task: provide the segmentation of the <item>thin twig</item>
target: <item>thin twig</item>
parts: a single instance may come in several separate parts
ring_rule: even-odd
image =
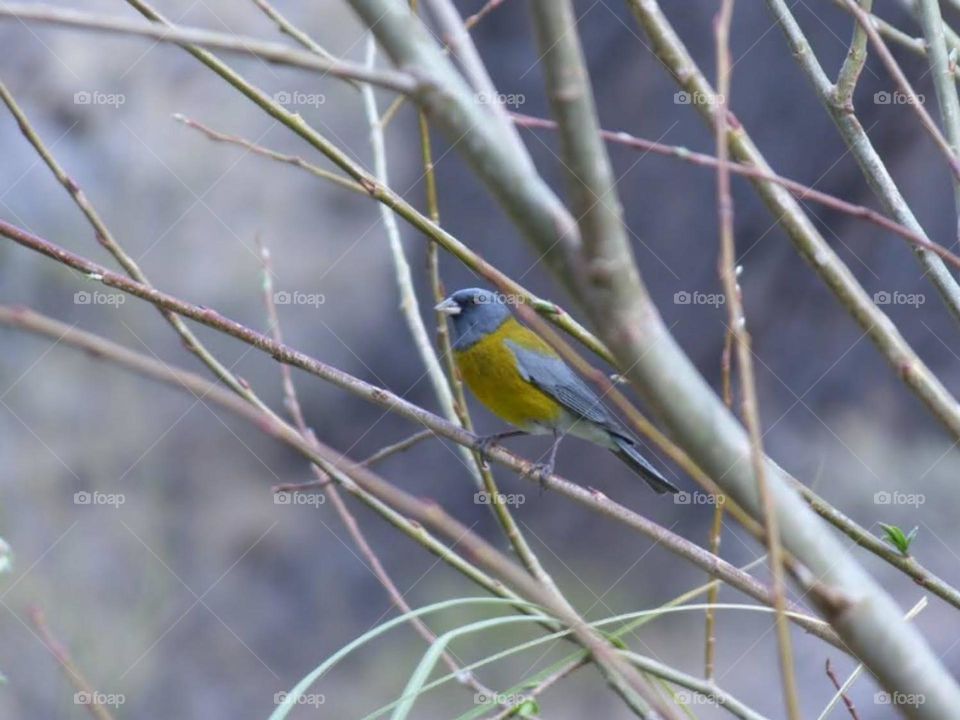
[[[847,105],[836,102],[835,88],[823,69],[795,16],[790,5],[784,0],[766,0],[767,5],[787,39],[788,44],[799,66],[813,86],[821,103],[829,113],[843,140],[856,160],[866,180],[890,216],[916,233],[926,235],[858,118]],[[925,249],[917,248],[916,253],[923,270],[940,294],[944,303],[955,319],[960,321],[960,285],[941,259]],[[858,306],[855,317],[864,318],[871,309],[860,302],[851,305],[850,301],[843,303],[852,311]],[[880,318],[872,318],[869,325],[861,321],[861,325],[866,329],[888,321],[880,312]],[[895,362],[889,353],[884,353],[894,367],[913,366],[913,362]],[[823,240],[812,226],[807,232]],[[836,0],[843,5],[846,0]]]
[[[195,45],[185,44],[184,49],[239,91],[258,107],[306,141],[363,186],[371,197],[389,207],[415,228],[440,245],[468,267],[504,292],[518,295],[552,322],[574,337],[606,361],[613,362],[613,357],[601,341],[555,304],[536,296],[504,273],[488,263],[448,232],[434,224],[411,204],[390,188],[378,183],[373,175],[310,125],[298,114],[289,111],[218,58],[215,54]],[[126,0],[130,5],[150,20],[166,27],[170,22],[144,0]]]
[[[528,698],[536,698],[558,681],[586,664],[588,658],[583,652],[575,653],[556,663],[550,668],[534,676],[533,680],[523,682],[523,688],[536,681],[537,685],[524,692],[522,697],[517,699],[510,709],[514,709]],[[712,580],[687,591],[662,604],[661,609],[674,608],[690,601],[705,592],[709,593],[722,584],[717,580]],[[641,626],[652,620],[656,616],[646,616],[629,622],[610,633],[613,638],[622,639],[627,632],[633,633]],[[739,568],[742,572],[747,572],[765,561],[766,557],[760,557]],[[505,711],[489,720],[503,720],[510,715]]]
[[[904,558],[820,498],[807,494],[810,490],[798,482],[797,486],[818,513],[873,553],[877,554],[956,607],[960,609],[960,592],[916,563],[913,558]],[[617,393],[610,396],[630,416],[631,422],[639,433],[649,438],[704,487],[708,487],[709,479],[695,466],[687,455],[637,412],[629,410],[626,399]],[[682,147],[672,148],[621,133],[604,131],[607,140],[645,147],[649,144],[652,151],[657,152],[657,146],[674,151],[677,157],[684,160],[688,154],[690,162],[716,168],[717,164],[715,157],[691,152]],[[184,118],[186,124],[210,135],[212,139],[238,143],[247,148],[248,141],[213,130],[195,121]],[[327,172],[299,158],[276,153],[275,159],[292,164],[322,177]],[[773,183],[783,179],[773,175],[766,175],[748,166],[730,163],[731,171],[770,179]],[[533,127],[556,128],[553,121],[525,116],[514,116],[520,124]],[[568,345],[566,352],[555,335],[549,341],[571,362],[577,363]],[[253,145],[250,150],[273,158],[274,152]],[[441,355],[452,363],[452,358],[441,339]],[[366,194],[360,185],[345,181],[349,189]],[[435,297],[441,300],[445,293],[440,286],[435,286]],[[594,375],[589,369],[578,364],[578,368],[586,375]],[[548,328],[538,324],[539,333],[549,335]],[[315,483],[301,483],[298,488],[318,487]],[[737,520],[748,523],[749,518],[738,515]],[[952,255],[941,246],[933,246],[948,255]],[[729,392],[729,387],[724,385],[724,398]],[[893,224],[895,233],[903,226]],[[438,228],[435,216],[429,219]],[[458,395],[462,395],[462,383],[455,382],[461,389]],[[458,398],[456,407],[460,408],[463,404]],[[424,431],[423,437],[431,436],[429,431]],[[446,332],[446,322],[439,326]],[[919,236],[915,236],[922,242],[929,242]],[[879,215],[880,221],[891,222]],[[729,356],[729,344],[724,351]],[[435,249],[437,245],[432,243],[429,248]],[[729,501],[724,507],[731,510]],[[728,370],[723,377],[729,378]],[[337,181],[344,180],[335,175]],[[533,305],[539,309],[543,305]]]
[[[869,13],[859,6],[855,0],[844,0],[845,6],[865,31],[883,63],[899,88],[909,100],[907,104],[914,110],[926,131],[943,154],[956,181],[960,184],[960,161],[954,153],[950,145],[924,107],[922,102],[871,20]]]
[[[464,23],[467,30],[471,29],[487,15],[505,2],[507,0],[488,0],[476,13],[466,18]]]
[[[336,484],[330,482],[330,476],[317,465],[311,462],[310,467],[318,482],[327,486],[326,493],[351,537],[371,571],[386,591],[391,601],[401,614],[411,613],[412,608],[392,579],[361,529],[355,517],[341,496]],[[285,405],[300,435],[316,447],[315,436],[307,424],[289,366],[281,363],[280,367]],[[273,339],[283,345],[283,334],[273,292],[272,271],[269,249],[261,242],[260,251],[263,268],[263,298]],[[458,662],[449,651],[445,650],[440,656],[449,669],[467,686],[480,693],[491,692],[471,673],[464,673]],[[437,640],[437,636],[420,617],[412,617],[410,623],[429,646]]]
[[[530,576],[526,570],[451,516],[438,504],[415,497],[317,440],[309,442],[290,424],[274,421],[248,402],[222,390],[215,395],[218,387],[195,375],[181,371],[173,372],[167,365],[112,346],[113,356],[125,355],[131,367],[194,392],[202,393],[254,424],[263,433],[284,442],[318,465],[348,490],[359,487],[396,513],[413,521],[420,531],[425,527],[436,532],[463,549],[477,569],[498,578],[507,587],[533,605],[538,606],[570,630],[572,638],[591,654],[598,666],[627,685],[627,692],[635,693],[646,684],[640,673],[621,657],[607,640],[570,609],[568,605]],[[93,344],[100,357],[107,357],[108,345],[98,338]],[[72,329],[63,327],[61,343]],[[21,325],[25,313],[20,311]],[[12,321],[18,320],[14,311]]]
[[[672,668],[652,658],[629,651],[622,651],[637,667],[669,682],[692,691],[698,695],[714,703],[731,714],[743,720],[766,720],[766,718],[750,708],[742,702],[710,681],[705,681]]]
[[[510,121],[507,111],[479,53],[474,44],[468,28],[452,0],[422,0],[431,10],[439,27],[444,47],[459,63],[467,80],[475,92],[475,101],[487,109],[492,117],[492,121],[500,127],[504,141],[511,144],[519,160],[527,157],[527,150],[514,126]]]
[[[372,385],[284,345],[279,345],[267,336],[227,319],[210,309],[197,307],[158,292],[141,288],[142,293],[153,297],[156,302],[178,308],[190,317],[266,352],[277,360],[295,366],[427,428],[436,434],[463,445],[479,449],[479,438],[386,390]],[[714,576],[719,577],[764,604],[772,604],[769,588],[748,575],[738,572],[734,566],[673,532],[611,500],[598,491],[588,489],[557,476],[553,475],[542,479],[544,486],[651,538],[661,546],[685,558]],[[520,458],[501,446],[493,445],[487,452],[488,458],[509,468],[535,485],[538,481],[533,475],[534,463]],[[24,309],[14,310],[0,306],[0,322],[21,327],[36,326],[36,314]],[[131,290],[138,286],[132,282],[103,268],[102,278],[112,288],[126,283]],[[836,646],[843,646],[830,631],[825,633],[821,627],[814,625],[803,628]],[[52,326],[64,331],[71,328],[48,320],[45,327]],[[6,223],[0,220],[0,234],[6,235],[9,231]],[[90,263],[90,273],[97,274],[97,266]],[[61,248],[57,251],[70,257],[70,252]],[[64,337],[74,337],[65,331]]]
[[[352,62],[325,57],[312,52],[304,52],[279,43],[264,41],[256,38],[201,29],[167,25],[145,24],[120,17],[101,15],[41,4],[3,3],[0,7],[0,19],[14,19],[24,22],[39,22],[124,35],[131,35],[149,38],[158,42],[209,48],[227,52],[252,55],[265,61],[319,72],[336,78],[373,84],[405,94],[416,93],[422,85],[409,74],[391,70],[370,70]]]
[[[718,602],[720,586],[716,584],[708,589],[707,602],[709,606],[705,616],[705,677],[709,680],[713,680],[715,675],[716,632],[716,614],[712,606]],[[729,409],[733,410],[733,387],[731,373],[734,336],[732,328],[727,327],[724,334],[724,342],[721,358],[721,393],[724,404]],[[711,553],[719,555],[722,534],[725,503],[719,501],[719,497],[714,508],[714,514],[710,532],[709,547]]]
[[[939,0],[918,0],[917,9],[925,35],[934,86],[940,109],[940,114],[953,157],[957,157],[960,146],[960,100],[954,80],[946,42],[944,34],[945,24],[941,14]],[[958,219],[956,238],[960,241],[960,179],[955,179],[954,184],[955,211]]]
[[[464,25],[467,30],[471,29],[491,12],[504,3],[506,0],[489,0],[486,4],[473,15],[469,17],[464,21]],[[398,96],[388,107],[381,118],[381,123],[385,130],[406,101],[406,96]],[[443,49],[444,54],[449,54],[450,50],[449,46],[444,46]]]
[[[240,136],[232,135],[215,130],[198,121],[178,113],[173,115],[173,119],[191,128],[199,131],[208,138],[214,141],[236,145],[245,149],[254,154],[296,167],[359,194],[369,197],[368,191],[360,184],[351,179],[319,167],[298,156],[286,154],[266,148]]]
[[[0,97],[16,120],[22,133],[80,210],[93,230],[97,240],[116,260],[130,278],[150,287],[150,281],[134,259],[127,253],[111,232],[83,191],[73,178],[60,165],[4,84],[0,81]],[[266,412],[271,412],[259,399],[247,385],[243,383],[210,352],[190,330],[177,314],[161,309],[161,314],[182,339],[184,346],[212,371],[214,375],[234,391]]]
[[[0,305],[0,325],[7,325],[56,339],[66,345],[79,348],[98,358],[109,360],[133,371],[188,391],[255,420],[269,433],[291,444],[285,421],[279,425],[262,422],[262,415],[251,414],[253,410],[240,408],[230,398],[238,398],[222,388],[194,374],[172,368],[166,364],[143,356],[93,334],[84,332],[25,308],[16,308]],[[680,536],[594,491],[590,491],[556,476],[545,478],[546,487],[649,537],[658,545],[688,560],[698,567],[765,605],[772,605],[772,595],[768,587],[745,572]],[[438,417],[421,410],[420,418],[425,424],[432,423],[434,433],[445,435],[452,440],[477,446],[476,439]],[[530,468],[531,463],[521,460],[499,446],[489,448],[489,457],[517,471]],[[846,652],[841,642],[821,623],[810,623],[798,618],[797,623],[801,628]],[[384,405],[396,411],[402,411],[405,401],[377,387],[376,394]],[[277,359],[282,361],[290,351],[268,340]],[[296,439],[292,443],[297,450],[305,445],[304,439],[289,426]],[[479,575],[468,575],[488,590],[492,586]],[[404,530],[419,542],[424,537],[405,525]],[[364,385],[363,381],[355,380],[358,389]]]
[[[417,444],[423,440],[437,437],[431,430],[423,430],[413,434],[402,440],[380,449],[361,461],[361,464],[371,467],[381,462],[392,455],[403,452]]]
[[[860,663],[854,669],[838,689],[830,701],[816,718],[816,720],[827,720],[834,708],[842,699],[846,700],[845,695],[865,669],[864,665]],[[922,597],[904,616],[905,620],[909,621],[916,617],[927,605],[927,601],[926,597]]]
[[[852,37],[848,51],[838,75],[835,87],[835,102],[853,111],[853,97],[856,86],[867,59],[867,47],[868,37],[863,27],[855,22]],[[862,9],[869,14],[872,10],[873,0],[860,0]]]
[[[726,296],[730,329],[733,333],[742,402],[742,414],[750,438],[751,462],[763,511],[773,583],[774,604],[784,698],[789,720],[800,720],[800,711],[789,625],[786,616],[786,591],[779,523],[772,493],[768,486],[750,340],[737,280],[734,228],[734,212],[727,164],[729,149],[727,141],[732,65],[729,42],[734,0],[723,0],[715,22],[718,101],[716,131],[717,157],[721,164],[717,173],[717,203],[720,228],[720,273]]]
[[[960,438],[960,406],[940,380],[921,359],[826,241],[792,195],[780,186],[758,179],[754,184],[760,196],[801,254],[869,337],[898,376],[948,429],[953,437]],[[831,104],[833,85],[822,70],[789,7],[783,0],[765,0],[790,41],[791,50],[811,79],[822,102],[829,108],[865,173],[884,202],[896,218],[917,232],[923,232],[856,118],[842,112]],[[681,87],[697,100],[695,108],[712,128],[715,122],[715,92],[655,0],[627,0],[658,58],[681,83]],[[921,262],[955,316],[960,319],[960,287],[941,259],[925,250],[918,250]],[[769,166],[744,127],[739,126],[727,136],[732,155],[741,162],[755,165],[769,172]]]
[[[925,236],[867,207],[850,202],[771,172],[767,169],[740,162],[727,162],[726,167],[733,174],[780,185],[790,191],[797,199],[813,201],[842,213],[868,221],[902,237],[914,246],[935,253],[960,270],[960,257],[945,247],[930,240]],[[692,151],[685,147],[669,145],[637,137],[622,131],[601,130],[600,134],[606,141],[639,150],[673,158],[699,166],[716,169],[720,164],[716,157]],[[516,124],[529,128],[556,130],[557,126],[554,121],[513,112],[510,116]]]
[[[103,693],[97,691],[85,677],[71,657],[66,647],[56,639],[46,622],[44,613],[39,606],[32,606],[28,611],[29,617],[39,636],[42,643],[57,661],[75,691],[74,701],[84,705],[95,720],[113,720],[112,715],[101,701]]]
[[[705,664],[704,674],[707,680],[715,681],[716,633],[716,613],[712,606],[716,604],[718,600],[720,585],[713,585],[708,592],[707,603],[712,607],[707,609],[705,616],[705,648],[704,652]],[[723,528],[724,504],[718,500],[714,505],[713,521],[711,525],[708,549],[713,554],[719,556]]]
[[[832,668],[831,662],[828,657],[825,663],[825,671],[828,677],[845,704],[847,710],[853,720],[861,720],[852,701],[843,690],[841,684],[838,679]]]
[[[459,424],[460,420],[455,410],[453,394],[432,344],[421,313],[410,267],[402,242],[399,229],[394,212],[384,204],[378,204],[381,219],[386,233],[399,294],[399,307],[440,407],[441,413],[452,423]],[[368,85],[362,88],[362,93],[373,157],[374,172],[377,182],[385,187],[389,185],[386,151],[383,131],[380,125],[376,97],[372,88]],[[479,462],[468,448],[460,447],[458,451],[465,467],[478,487],[482,486],[482,480],[479,470]],[[376,41],[371,33],[366,42],[366,67],[374,69],[376,56]]]
[[[331,61],[340,61],[337,57],[318,44],[306,33],[292,23],[277,9],[267,0],[253,0],[254,4],[272,21],[276,24],[279,30],[293,39],[302,46],[314,53]]]

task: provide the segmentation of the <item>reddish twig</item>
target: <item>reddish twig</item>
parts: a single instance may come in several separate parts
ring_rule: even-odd
[[[46,622],[44,613],[39,606],[31,606],[28,611],[29,617],[38,634],[41,641],[54,657],[63,670],[75,692],[74,703],[84,705],[95,720],[113,720],[112,715],[100,701],[102,695],[90,683],[81,672],[72,659],[66,647],[56,639]]]
[[[826,673],[837,691],[840,695],[848,711],[851,716],[852,720],[860,720],[858,713],[851,699],[842,690],[842,685],[833,671],[830,659],[828,658],[825,664]]]

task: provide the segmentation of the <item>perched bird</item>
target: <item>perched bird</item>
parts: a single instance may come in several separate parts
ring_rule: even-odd
[[[572,434],[609,449],[646,481],[657,493],[678,492],[678,488],[664,478],[640,453],[637,441],[601,402],[597,396],[541,337],[517,321],[501,295],[482,289],[472,288],[457,291],[438,305],[435,309],[452,317],[454,333],[453,351],[456,363],[465,383],[481,402],[495,415],[519,429],[484,438],[484,445],[508,437],[524,434],[553,434],[555,438],[548,461],[543,468],[544,474],[552,473],[559,443],[566,434]]]

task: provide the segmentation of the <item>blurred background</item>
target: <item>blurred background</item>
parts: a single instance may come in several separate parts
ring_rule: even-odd
[[[0,718],[84,717],[72,689],[28,619],[29,607],[43,607],[50,627],[99,691],[123,695],[118,718],[266,718],[275,698],[342,646],[396,613],[330,504],[275,505],[271,485],[311,479],[301,458],[243,422],[190,396],[143,380],[50,341],[0,327],[0,534],[14,549],[14,571],[0,579]],[[120,241],[159,288],[266,330],[256,237],[270,246],[277,289],[323,299],[279,307],[288,344],[435,411],[438,407],[402,319],[385,233],[376,204],[299,170],[208,139],[173,119],[175,113],[328,167],[322,158],[176,46],[9,21],[0,24],[0,77]],[[957,449],[801,259],[747,184],[735,179],[736,230],[747,316],[754,341],[766,448],[774,458],[856,520],[879,534],[878,521],[919,529],[913,552],[931,569],[953,583],[960,581],[956,511]],[[724,308],[685,299],[719,293],[714,175],[708,170],[612,145],[621,196],[645,279],[670,328],[707,378],[719,388]],[[854,202],[878,206],[761,3],[743,3],[734,12],[732,108],[777,172]],[[525,494],[516,515],[545,566],[590,619],[654,607],[705,581],[704,574],[641,537],[498,469],[503,492]],[[713,154],[713,139],[652,53],[623,2],[589,0],[576,3],[603,126]],[[812,205],[809,210],[827,239],[870,292],[917,294],[916,302],[885,307],[916,350],[951,390],[958,391],[958,332],[904,242],[869,225]],[[0,303],[26,305],[173,364],[204,372],[153,308],[132,298],[98,306],[77,295],[104,289],[40,256],[3,241],[0,245]],[[873,100],[894,85],[872,58],[856,92],[859,115],[931,239],[953,245],[956,225],[948,169],[908,108]],[[534,291],[578,312],[442,136],[434,136],[442,221],[448,230]],[[113,267],[65,192],[3,111],[0,125],[0,217]],[[355,653],[313,687],[323,701],[296,709],[292,717],[361,717],[398,697],[426,644],[406,625]],[[372,161],[360,94],[340,82],[233,56],[229,63],[271,94],[286,93],[306,120],[367,167]],[[718,618],[717,664],[719,684],[772,718],[783,717],[770,616],[728,611]],[[573,439],[560,448],[558,469],[699,543],[707,543],[712,507],[656,497],[611,455]],[[301,373],[294,372],[306,415],[320,439],[358,459],[417,430],[409,422]],[[431,439],[381,465],[383,476],[417,495],[435,498],[466,525],[507,549],[488,507],[475,502],[473,482],[448,443]],[[473,32],[498,86],[524,114],[548,116],[528,11],[523,0],[507,0]],[[349,501],[375,550],[413,607],[480,591],[359,505]],[[631,647],[698,676],[703,670],[703,614],[687,613],[661,618],[629,638]],[[332,53],[362,61],[365,34],[344,1],[278,2],[276,6]],[[180,24],[284,40],[252,1],[158,0],[158,9]],[[580,671],[541,699],[546,718],[625,717],[625,710],[592,668]],[[392,187],[422,209],[424,196],[416,113],[406,105],[386,135]],[[200,327],[199,337],[279,411],[282,407],[279,367],[270,357]],[[853,21],[828,2],[818,0],[793,7],[822,62],[833,75],[845,54]],[[804,716],[815,717],[834,692],[823,667],[829,657],[842,677],[853,668],[847,657],[795,631]],[[702,68],[712,77],[714,0],[666,4],[666,11]],[[916,622],[952,670],[960,668],[957,613],[935,598]],[[488,687],[505,688],[569,652],[567,644],[498,662],[479,674]],[[470,692],[453,683],[420,699],[414,717],[447,719],[474,707]],[[428,327],[433,327],[423,236],[401,224]],[[923,596],[921,589],[871,555],[859,557],[906,609]],[[467,663],[525,638],[513,625],[510,632],[475,635],[452,648]],[[521,131],[544,176],[562,192],[556,137]],[[732,525],[723,532],[722,556],[738,565],[758,558],[763,550]],[[850,692],[863,719],[894,717],[866,676]],[[895,51],[934,112],[934,93],[924,60]],[[443,280],[450,289],[479,283],[456,259],[441,255]],[[75,0],[70,7],[136,18],[124,2]],[[920,32],[895,2],[883,2],[877,11],[915,35]],[[439,633],[480,614],[445,612],[427,621]],[[75,498],[82,492],[114,493],[123,503],[83,505]],[[509,441],[522,454],[540,456],[547,439]],[[474,418],[483,433],[503,428],[474,403]],[[885,504],[883,492],[915,494],[913,504]],[[693,483],[659,457],[676,483],[691,491]],[[457,0],[464,16],[480,10],[482,0]],[[697,705],[701,718],[726,716],[715,707]],[[724,587],[721,601],[746,600]]]

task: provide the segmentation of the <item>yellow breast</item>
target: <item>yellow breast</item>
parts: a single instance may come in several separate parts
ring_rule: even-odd
[[[525,430],[535,423],[551,426],[561,417],[562,407],[551,398],[526,381],[518,371],[516,358],[504,341],[508,339],[519,345],[553,355],[553,350],[538,336],[517,322],[514,318],[510,318],[495,331],[462,352],[454,352],[456,363],[464,382],[478,399],[493,413],[505,421]]]

